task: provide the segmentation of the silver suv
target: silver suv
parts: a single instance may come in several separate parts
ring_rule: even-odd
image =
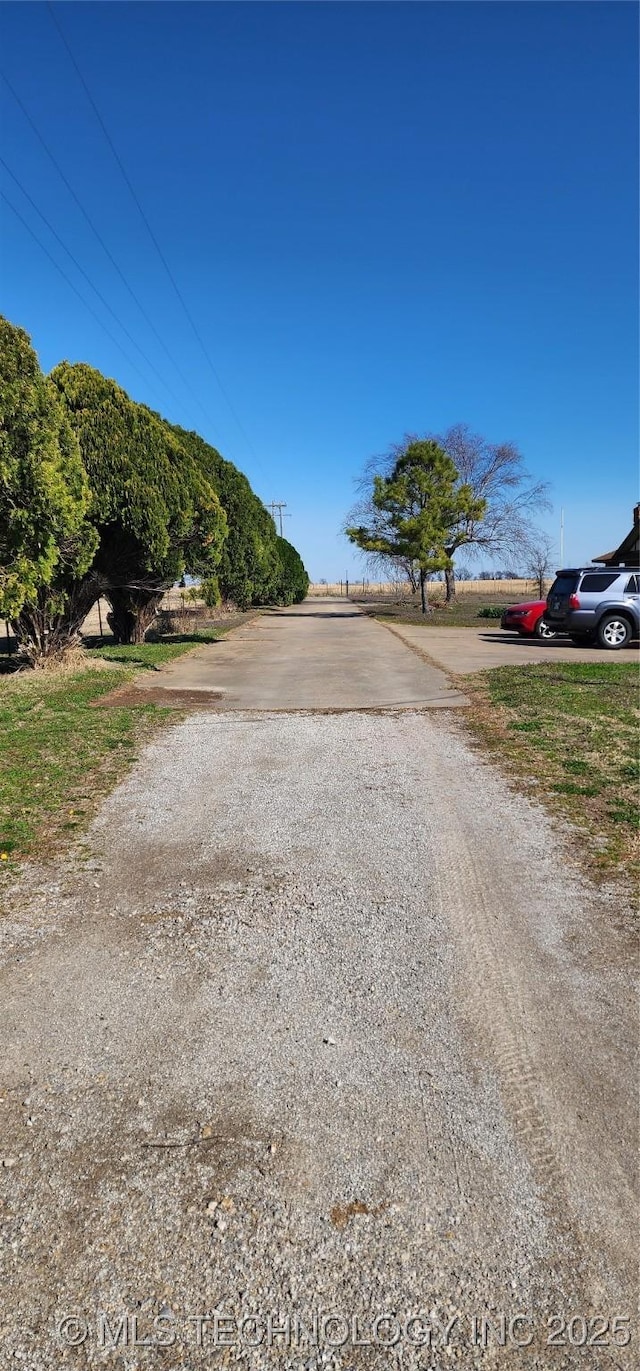
[[[559,570],[548,594],[545,620],[554,631],[567,633],[575,644],[582,646],[596,643],[605,649],[619,649],[640,635],[640,571],[623,567],[597,568],[591,567]]]

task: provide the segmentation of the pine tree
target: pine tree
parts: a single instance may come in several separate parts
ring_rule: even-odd
[[[428,606],[425,588],[428,573],[448,570],[453,563],[447,548],[452,531],[462,519],[480,518],[486,502],[475,498],[470,486],[459,483],[458,472],[453,462],[435,441],[417,439],[408,442],[399,451],[389,476],[374,475],[370,506],[373,516],[369,524],[346,528],[347,537],[363,550],[418,566],[422,613],[426,614]]]

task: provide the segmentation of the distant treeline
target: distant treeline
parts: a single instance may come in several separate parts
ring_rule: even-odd
[[[274,521],[242,473],[197,434],[172,425],[155,412],[131,399],[117,384],[86,364],[61,363],[45,377],[26,333],[0,316],[0,615],[10,621],[25,656],[36,663],[77,643],[83,619],[98,598],[104,596],[110,605],[109,623],[118,642],[142,641],[152,622],[165,591],[186,574],[200,578],[208,605],[227,599],[243,609],[260,604],[290,604],[304,599],[310,581],[295,547],[277,535]]]

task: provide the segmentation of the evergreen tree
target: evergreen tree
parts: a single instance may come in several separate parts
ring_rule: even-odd
[[[348,527],[345,531],[350,540],[365,551],[417,566],[423,614],[427,612],[426,581],[430,573],[448,570],[453,564],[448,549],[452,532],[463,519],[480,518],[485,508],[484,500],[475,498],[470,486],[459,482],[458,472],[452,460],[433,439],[414,439],[398,450],[390,475],[374,475],[370,501],[371,517],[368,524]]]
[[[285,538],[277,537],[277,546],[281,568],[279,584],[277,590],[277,603],[285,605],[302,602],[308,593],[309,585],[309,578],[301,558],[296,549]]]
[[[152,411],[132,401],[118,385],[87,365],[63,363],[53,369],[52,378],[62,398],[77,438],[94,495],[92,517],[100,539],[92,571],[100,579],[111,605],[110,624],[118,642],[142,641],[166,590],[185,573],[204,576],[216,574],[228,525],[216,491],[175,433]]]
[[[198,435],[170,425],[158,414],[132,401],[117,384],[86,364],[60,363],[48,378],[42,374],[27,335],[0,318],[0,612],[11,619],[25,650],[35,661],[78,640],[84,618],[99,595],[105,595],[112,607],[108,618],[117,641],[141,641],[150,625],[165,590],[187,574],[200,577],[212,604],[221,596],[245,608],[253,604],[288,603],[305,596],[309,580],[292,545],[278,538],[272,518],[243,474]]]
[[[173,427],[171,431],[194,460],[217,492],[227,519],[228,531],[217,572],[221,598],[232,601],[242,610],[254,605],[276,602],[281,572],[277,535],[272,518],[242,473],[196,433]]]
[[[78,638],[80,626],[92,601],[92,594],[82,594],[81,585],[96,550],[97,536],[88,519],[91,494],[79,447],[54,386],[43,374],[27,334],[0,315],[0,614],[10,619],[24,655],[35,664],[61,651]]]

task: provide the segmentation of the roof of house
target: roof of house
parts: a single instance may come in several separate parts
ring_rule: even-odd
[[[593,562],[608,565],[637,565],[640,557],[640,504],[636,504],[633,514],[633,527],[616,550],[599,555],[593,558]]]

